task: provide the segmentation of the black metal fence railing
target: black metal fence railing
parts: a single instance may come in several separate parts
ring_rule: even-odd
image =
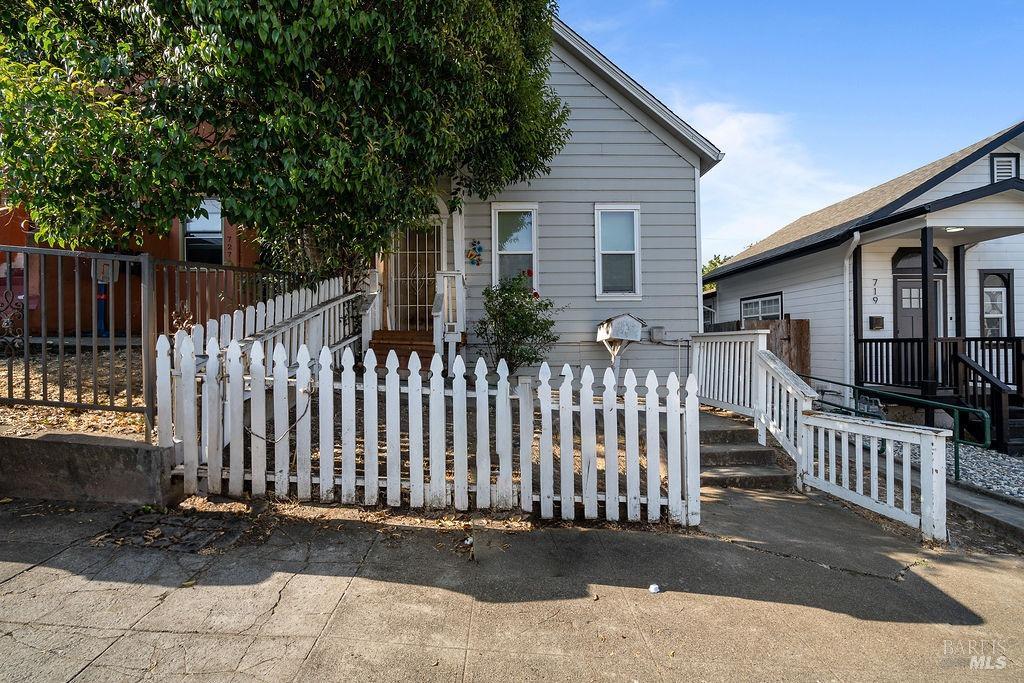
[[[152,425],[153,357],[149,350],[155,342],[152,295],[152,263],[147,255],[115,255],[0,245],[0,403],[15,403],[142,413]]]
[[[0,404],[21,404],[142,414],[145,418],[147,436],[152,429],[155,407],[155,345],[158,334],[170,334],[281,294],[300,286],[299,277],[289,273],[159,259],[147,255],[108,254],[19,246],[0,245]]]

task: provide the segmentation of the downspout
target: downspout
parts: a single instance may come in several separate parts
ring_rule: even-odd
[[[844,382],[847,386],[852,384],[852,347],[853,323],[852,298],[853,293],[852,272],[852,262],[853,256],[861,241],[861,232],[855,230],[845,255],[844,262],[844,308],[845,312],[844,321]],[[852,404],[852,390],[848,386],[845,391],[847,404]]]

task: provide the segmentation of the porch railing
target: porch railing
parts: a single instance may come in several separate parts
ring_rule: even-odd
[[[861,384],[908,388],[919,388],[922,383],[934,379],[939,389],[957,389],[957,380],[953,366],[954,355],[961,354],[975,363],[1017,393],[1024,395],[1024,363],[1018,359],[1024,358],[1024,337],[947,337],[934,340],[937,370],[936,378],[930,378],[926,361],[927,340],[919,338],[889,339],[864,339],[856,341],[856,360],[857,383]]]
[[[462,342],[466,329],[466,298],[464,273],[457,271],[441,271],[436,274],[436,285],[435,296],[432,311],[434,353],[447,358],[446,367],[452,367],[458,344]]]

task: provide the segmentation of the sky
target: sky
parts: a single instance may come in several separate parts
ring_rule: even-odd
[[[702,250],[705,261],[715,254],[731,256],[796,218],[942,157],[1024,119],[1024,81],[1020,69],[1024,39],[1024,0],[814,2],[673,0],[560,0],[560,16],[574,29],[725,152],[725,159],[704,177],[701,187]]]

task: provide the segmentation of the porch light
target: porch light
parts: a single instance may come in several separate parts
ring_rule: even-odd
[[[946,227],[945,230],[948,233],[955,233],[963,231],[966,228],[960,227]]]

